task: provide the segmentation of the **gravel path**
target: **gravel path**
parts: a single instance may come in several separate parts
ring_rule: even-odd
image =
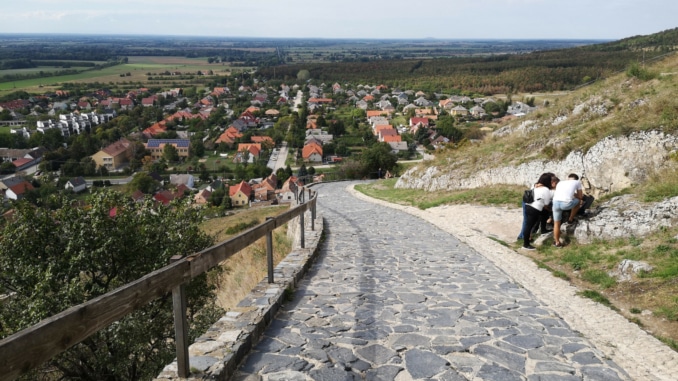
[[[413,207],[401,206],[370,198],[356,191],[350,185],[349,189],[355,197],[384,206],[400,210],[421,218],[450,233],[488,259],[547,306],[561,316],[574,330],[578,331],[602,352],[635,380],[678,380],[678,354],[625,318],[606,307],[576,295],[577,289],[565,281],[554,277],[547,271],[539,268],[529,259],[487,237],[493,237],[505,242],[513,242],[519,233],[522,215],[520,209],[513,209],[464,205],[436,207],[423,211]]]

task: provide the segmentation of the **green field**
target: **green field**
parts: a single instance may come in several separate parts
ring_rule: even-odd
[[[62,83],[71,82],[82,82],[86,83],[97,82],[105,83],[136,82],[145,83],[147,79],[146,73],[156,73],[168,70],[174,70],[189,74],[194,74],[200,71],[212,70],[215,75],[229,75],[232,69],[229,65],[220,63],[208,64],[206,58],[162,57],[131,57],[128,64],[123,64],[96,70],[85,71],[76,74],[30,79],[0,83],[0,95],[9,92],[24,90],[30,92],[45,92],[47,87],[52,90],[57,89]],[[0,75],[7,74],[29,73],[42,70],[43,72],[62,70],[64,69],[54,67],[40,67],[42,68],[21,69],[0,71]],[[128,72],[130,76],[119,76]],[[73,69],[85,69],[83,68],[69,68]]]
[[[34,68],[12,69],[4,70],[0,70],[0,76],[6,75],[23,74],[29,74],[42,72],[46,73],[57,72],[55,71],[65,70],[64,68],[51,66],[39,66]],[[85,67],[80,67],[75,66],[67,69],[70,70],[85,70],[89,68]]]

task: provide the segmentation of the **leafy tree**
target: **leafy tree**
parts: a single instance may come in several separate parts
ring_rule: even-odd
[[[10,161],[4,161],[0,166],[0,172],[1,174],[5,174],[14,173],[16,170],[16,166]]]
[[[54,128],[53,129],[49,129],[45,131],[42,141],[42,145],[49,150],[55,150],[60,147],[63,147],[64,139],[60,129]]]
[[[299,177],[304,177],[308,175],[308,171],[305,165],[306,164],[302,164],[299,169],[297,175]]]
[[[222,209],[227,210],[229,210],[233,208],[232,201],[229,195],[227,194],[225,194],[222,201],[221,205]]]
[[[363,151],[360,160],[366,174],[375,173],[381,169],[383,173],[388,170],[390,171],[395,168],[397,160],[397,156],[392,153],[391,146],[387,143],[376,143],[371,147]]]
[[[209,201],[213,206],[218,207],[222,205],[224,198],[226,194],[225,188],[219,188],[214,190],[214,192],[212,192],[210,196]]]
[[[186,203],[175,202],[172,207],[156,208],[151,199],[142,204],[133,202],[120,193],[105,190],[91,195],[86,201],[87,207],[80,207],[62,197],[52,196],[54,210],[38,208],[26,202],[18,202],[12,223],[4,225],[0,239],[0,281],[3,287],[15,294],[0,308],[0,339],[28,327],[73,305],[79,304],[108,292],[168,264],[169,258],[174,255],[185,255],[205,248],[212,244],[212,239],[198,228],[202,220],[201,212]],[[165,295],[93,335],[45,364],[59,371],[61,379],[96,380],[132,380],[151,379],[175,356],[173,338],[173,320],[170,295]],[[216,316],[217,310],[211,302],[212,292],[205,275],[188,284],[190,337],[198,336]],[[28,375],[27,379],[35,379],[35,375]]]
[[[451,140],[456,142],[460,140],[463,136],[463,132],[458,129],[454,126],[454,118],[451,116],[440,117],[436,124],[437,129],[440,134],[445,137]]]
[[[156,190],[159,185],[156,180],[146,173],[142,172],[136,174],[132,180],[127,184],[127,190],[130,192],[134,192],[135,190],[139,190],[144,193],[149,194]]]
[[[171,144],[166,144],[163,149],[163,157],[167,162],[171,163],[178,162],[179,160],[179,155],[177,149]]]
[[[328,125],[328,133],[329,133],[335,136],[340,136],[344,134],[346,130],[343,121],[339,120],[331,120]]]
[[[311,75],[309,71],[310,70],[302,69],[297,74],[297,78],[298,80],[307,81],[309,78],[310,80]]]

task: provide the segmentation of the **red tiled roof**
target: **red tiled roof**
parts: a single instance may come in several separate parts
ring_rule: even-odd
[[[21,158],[11,162],[17,168],[32,161],[34,159],[22,158]]]
[[[241,192],[247,196],[249,197],[252,193],[252,189],[250,185],[246,182],[242,180],[239,184],[232,186],[229,187],[229,196],[231,197],[235,195],[239,192]]]
[[[316,143],[312,143],[305,145],[302,151],[302,156],[304,159],[308,159],[313,153],[317,153],[318,154],[322,157],[323,153],[322,147],[320,146]]]
[[[266,142],[274,143],[273,139],[271,137],[267,136],[251,136],[251,141],[254,143],[258,143],[260,144]]]
[[[27,181],[23,181],[8,188],[18,196],[23,194],[28,191],[33,190],[34,188],[31,183]]]

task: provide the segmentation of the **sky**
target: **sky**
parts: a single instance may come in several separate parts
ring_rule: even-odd
[[[238,37],[415,39],[420,38],[459,39],[603,39],[612,40],[639,35],[645,35],[678,27],[678,0],[453,0],[430,2],[407,0],[371,1],[359,0],[198,0],[3,0],[0,10],[0,33],[101,34],[121,34]]]

